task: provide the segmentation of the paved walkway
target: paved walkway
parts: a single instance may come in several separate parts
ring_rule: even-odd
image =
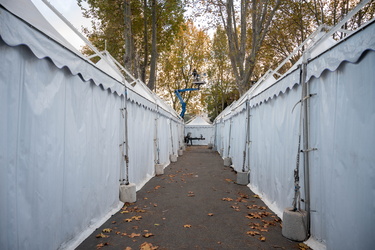
[[[236,176],[235,172],[230,168],[223,166],[223,161],[217,153],[203,146],[189,146],[182,156],[178,157],[178,162],[170,164],[165,170],[164,175],[153,177],[137,194],[137,202],[133,204],[126,204],[122,210],[110,218],[102,227],[98,229],[77,248],[80,249],[197,249],[299,249],[299,244],[282,237],[280,219],[269,210],[260,199],[250,191],[248,187],[235,184]]]

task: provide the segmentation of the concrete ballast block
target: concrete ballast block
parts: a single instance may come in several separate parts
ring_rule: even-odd
[[[248,185],[249,183],[249,177],[250,173],[249,171],[247,172],[237,172],[237,184],[242,185]]]
[[[178,150],[178,156],[182,156],[183,154],[183,150]]]
[[[163,175],[164,173],[164,164],[156,164],[155,167],[155,171],[156,175]]]
[[[232,165],[232,159],[230,157],[226,157],[225,159],[224,157],[224,166],[228,167]]]
[[[127,185],[124,184],[120,185],[120,201],[125,202],[123,203],[127,202],[132,203],[136,202],[136,186],[134,183],[130,183]]]
[[[170,154],[170,161],[173,162],[177,162],[177,155],[172,154],[171,156]]]
[[[305,241],[308,235],[307,226],[307,212],[303,210],[297,211],[293,211],[293,208],[289,207],[284,210],[283,215],[283,220],[282,235],[287,238],[291,240],[298,241]]]

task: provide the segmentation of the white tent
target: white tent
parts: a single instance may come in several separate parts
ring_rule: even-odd
[[[193,140],[192,143],[194,145],[206,145],[211,144],[213,143],[214,135],[214,129],[213,125],[206,120],[203,116],[197,116],[185,125],[185,136],[189,133],[191,133],[191,137],[194,138],[204,138],[204,140]]]
[[[308,153],[309,157],[302,157],[307,153],[301,153],[301,174],[302,198],[310,204],[311,225],[310,229],[311,237],[308,243],[319,249],[371,249],[374,243],[372,234],[375,230],[375,185],[375,156],[374,152],[375,130],[375,23],[371,22],[339,42],[333,43],[329,35],[313,37],[306,54],[305,81],[301,82],[302,60],[278,80],[272,78],[272,72],[263,78],[243,96],[220,114],[215,121],[215,144],[222,157],[231,157],[235,171],[250,171],[250,188],[261,196],[268,206],[281,217],[284,209],[291,206],[294,193],[294,183],[293,172],[296,167],[301,111],[300,101],[308,99],[309,105],[307,120],[309,124],[308,132],[309,140],[303,135],[301,150]],[[301,97],[303,86],[308,86],[310,95]],[[309,165],[309,173],[303,171],[305,158]],[[304,143],[308,143],[308,148],[304,148]]]
[[[0,53],[1,57],[0,70],[0,171],[0,243],[1,249],[48,249],[73,248],[123,205],[119,200],[119,186],[125,177],[139,189],[155,174],[154,165],[158,163],[168,165],[170,154],[177,155],[177,151],[182,144],[184,124],[175,111],[163,102],[138,80],[130,84],[119,74],[108,68],[112,63],[105,58],[105,63],[94,65],[71,46],[43,17],[29,0],[0,0]],[[127,176],[125,164],[124,153],[129,159],[129,170]],[[125,127],[129,128],[126,142]],[[128,152],[124,149],[128,146]]]

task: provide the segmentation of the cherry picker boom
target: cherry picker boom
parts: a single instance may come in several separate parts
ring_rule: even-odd
[[[180,93],[185,92],[195,91],[200,90],[200,85],[206,84],[205,83],[204,81],[200,81],[200,79],[199,75],[195,69],[194,68],[193,73],[192,72],[194,78],[193,83],[198,87],[194,88],[178,89],[174,91],[174,92],[179,100],[181,105],[181,111],[180,115],[183,119],[186,111],[186,103],[183,99]]]

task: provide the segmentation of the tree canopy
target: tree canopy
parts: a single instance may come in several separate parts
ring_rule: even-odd
[[[181,109],[173,90],[192,87],[192,72],[194,68],[202,74],[206,74],[206,83],[200,91],[183,92],[182,96],[187,103],[188,112],[193,113],[207,112],[212,120],[227,106],[246,92],[269,68],[274,68],[282,61],[321,24],[332,26],[336,24],[358,4],[361,0],[204,0],[77,0],[85,16],[92,19],[92,29],[83,30],[91,42],[100,50],[105,49],[136,77],[138,77],[176,109]],[[375,2],[371,1],[354,16],[343,28],[348,30],[357,28],[375,16]],[[300,55],[296,54],[280,71],[284,72],[299,59]],[[90,54],[89,48],[84,48],[83,53]],[[333,38],[342,38],[346,33],[342,33]],[[86,2],[89,7],[84,8],[82,2]]]

